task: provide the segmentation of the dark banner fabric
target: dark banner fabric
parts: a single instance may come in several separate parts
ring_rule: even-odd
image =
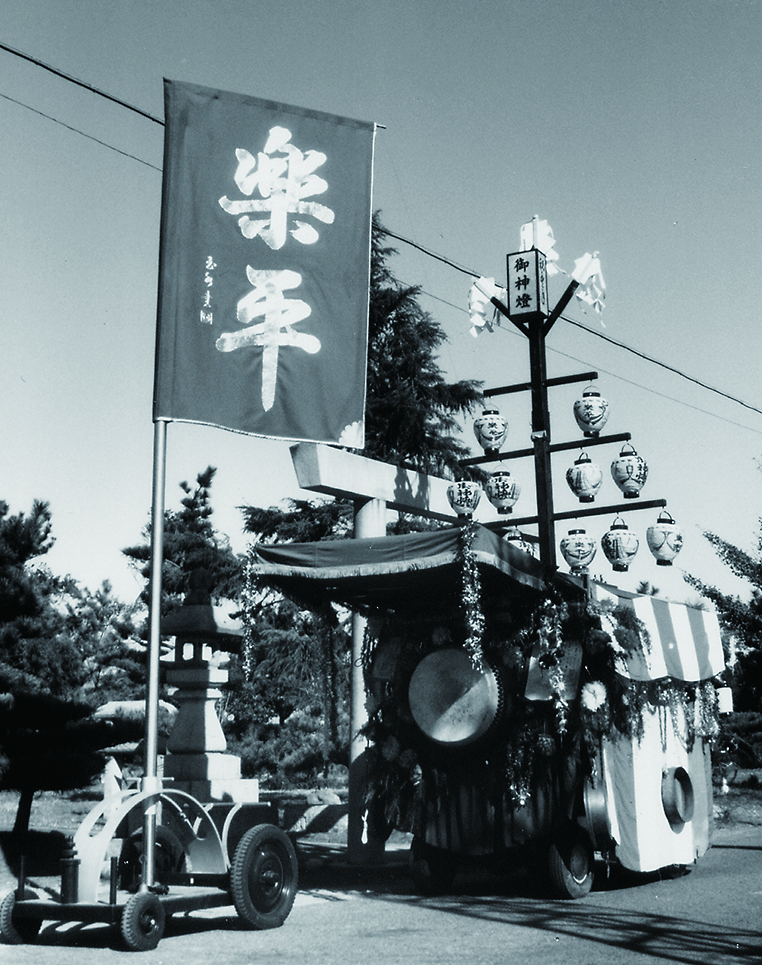
[[[374,124],[165,79],[165,147],[160,254],[154,419],[208,424],[258,436],[364,446],[364,431]]]

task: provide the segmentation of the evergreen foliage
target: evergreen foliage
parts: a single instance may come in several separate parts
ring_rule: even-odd
[[[209,466],[197,475],[195,488],[184,481],[179,484],[183,493],[180,511],[165,510],[162,576],[162,613],[179,605],[190,588],[191,574],[202,569],[208,574],[213,600],[235,599],[242,588],[243,561],[233,553],[227,537],[215,530],[212,521],[211,488],[217,469]],[[144,542],[122,551],[147,581],[141,597],[147,604],[150,593],[151,557],[151,523],[143,532]]]
[[[436,352],[447,339],[444,330],[419,304],[420,287],[400,285],[388,263],[396,251],[384,243],[385,232],[377,214],[373,220],[371,262],[368,364],[366,414],[366,444],[363,455],[390,463],[410,466],[426,473],[461,479],[468,474],[457,462],[470,454],[468,448],[457,439],[458,417],[470,412],[480,400],[480,383],[468,380],[448,384],[437,361]]]
[[[64,696],[82,682],[81,660],[76,648],[66,632],[64,615],[56,604],[58,598],[74,584],[69,578],[57,578],[41,566],[29,566],[30,562],[46,554],[53,544],[51,514],[48,504],[35,500],[30,515],[20,513],[10,517],[8,504],[0,500],[0,691],[45,692]]]
[[[314,784],[321,775],[324,779],[333,765],[346,764],[349,733],[349,638],[330,607],[317,614],[299,609],[293,602],[278,599],[265,601],[252,620],[250,650],[247,657],[256,670],[246,680],[241,672],[232,676],[226,712],[233,718],[227,725],[229,744],[241,756],[243,769],[246,774],[275,785]]]
[[[732,673],[732,682],[735,708],[740,711],[757,710],[762,704],[762,529],[757,546],[757,556],[752,556],[712,532],[704,533],[722,561],[728,566],[735,575],[747,581],[751,587],[751,598],[746,602],[737,595],[725,593],[715,586],[707,584],[694,576],[686,574],[684,579],[695,589],[714,603],[727,637],[733,639],[732,652],[726,652],[726,660]]]
[[[131,696],[143,670],[129,645],[134,635],[131,609],[114,600],[106,584],[95,595],[79,587],[71,577],[56,577],[38,564],[30,566],[53,546],[51,511],[47,503],[35,500],[30,514],[9,515],[8,503],[0,502],[0,788],[21,792],[14,833],[21,836],[27,831],[34,794],[39,790],[61,790],[86,786],[103,767],[101,747],[127,739],[124,730],[91,717],[94,706],[117,696]]]
[[[254,594],[256,604],[247,614],[250,635],[245,665],[248,671],[236,698],[234,737],[248,772],[281,784],[313,779],[318,770],[325,776],[333,764],[347,761],[350,641],[332,609],[316,614],[262,590]],[[478,382],[447,383],[435,354],[446,338],[443,328],[418,304],[419,288],[400,284],[389,267],[395,249],[385,245],[385,232],[377,216],[373,219],[370,290],[369,329],[365,456],[448,478],[469,476],[458,464],[470,452],[457,438],[458,420],[481,400]],[[350,537],[353,525],[353,507],[349,501],[289,500],[275,508],[242,507],[246,531],[265,542],[306,542]],[[389,529],[400,533],[422,524],[402,515]],[[483,473],[476,468],[470,474],[479,478]]]

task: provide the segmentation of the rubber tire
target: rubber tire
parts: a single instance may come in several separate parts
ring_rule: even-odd
[[[5,896],[0,905],[0,936],[6,944],[29,944],[34,941],[40,931],[42,920],[27,918],[20,918],[14,915],[14,911],[17,901],[17,894],[15,890]],[[37,895],[32,892],[24,892],[24,899],[36,899]]]
[[[428,845],[416,836],[411,845],[409,859],[409,872],[417,889],[421,894],[431,896],[444,894],[451,891],[456,872],[455,863],[444,851]]]
[[[150,892],[138,892],[127,900],[122,913],[120,926],[122,937],[128,949],[132,951],[148,951],[157,947],[164,933],[166,918],[165,911],[158,897]]]
[[[249,829],[241,838],[236,848],[230,870],[230,892],[238,915],[249,928],[262,930],[280,927],[289,915],[298,889],[298,864],[294,847],[286,834],[275,825],[263,824]]]
[[[548,857],[548,868],[551,887],[556,896],[565,899],[578,899],[586,896],[592,888],[594,877],[594,859],[592,843],[586,832],[577,825],[571,825],[560,833],[550,846]]]

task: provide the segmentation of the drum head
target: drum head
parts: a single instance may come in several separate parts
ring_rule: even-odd
[[[421,660],[411,678],[408,692],[410,710],[416,723],[426,736],[441,746],[457,747],[472,743],[485,734],[497,717],[501,700],[501,687],[492,669],[484,663],[480,670],[474,667],[467,652],[461,649],[448,648],[433,652]]]

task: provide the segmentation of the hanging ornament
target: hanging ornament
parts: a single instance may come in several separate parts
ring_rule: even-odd
[[[619,457],[612,462],[611,467],[612,478],[623,493],[625,498],[637,498],[647,479],[648,467],[644,459],[638,455],[631,443],[626,443],[620,451]]]
[[[673,560],[682,548],[683,538],[682,530],[676,525],[674,520],[665,509],[659,516],[656,524],[649,527],[646,534],[646,540],[649,549],[657,561],[657,565],[666,566],[671,565]]]
[[[596,495],[602,484],[603,478],[602,470],[597,464],[593,463],[586,453],[582,452],[572,467],[567,470],[566,477],[567,482],[572,491],[578,498],[580,502],[593,502]]]
[[[490,300],[494,297],[500,299],[505,296],[505,290],[495,285],[494,278],[485,278],[474,279],[469,293],[468,306],[472,325],[471,333],[475,338],[484,330],[493,331],[495,323],[500,324],[499,316],[496,317],[496,309]]]
[[[575,418],[585,437],[597,437],[609,418],[609,404],[596,389],[591,387],[584,390],[581,398],[575,401],[573,408]]]
[[[461,480],[450,484],[447,488],[447,497],[453,510],[460,516],[471,516],[478,505],[482,491],[480,483],[469,480]]]
[[[534,545],[525,539],[517,528],[511,528],[503,535],[503,539],[511,545],[524,552],[534,556]]]
[[[561,552],[574,575],[585,575],[588,571],[588,566],[595,556],[597,551],[596,545],[593,537],[587,535],[585,529],[576,529],[570,531],[568,535],[561,540],[560,544]]]
[[[492,473],[486,484],[486,491],[488,499],[500,514],[507,514],[512,512],[512,508],[519,498],[521,487],[508,470],[501,470]]]
[[[508,422],[501,415],[498,409],[485,409],[480,416],[474,420],[474,432],[478,442],[488,455],[499,451],[507,436],[508,430]]]
[[[630,531],[621,517],[617,517],[612,524],[610,530],[602,537],[601,544],[605,556],[612,565],[613,570],[619,572],[627,572],[630,564],[639,550],[639,541],[636,535]]]

